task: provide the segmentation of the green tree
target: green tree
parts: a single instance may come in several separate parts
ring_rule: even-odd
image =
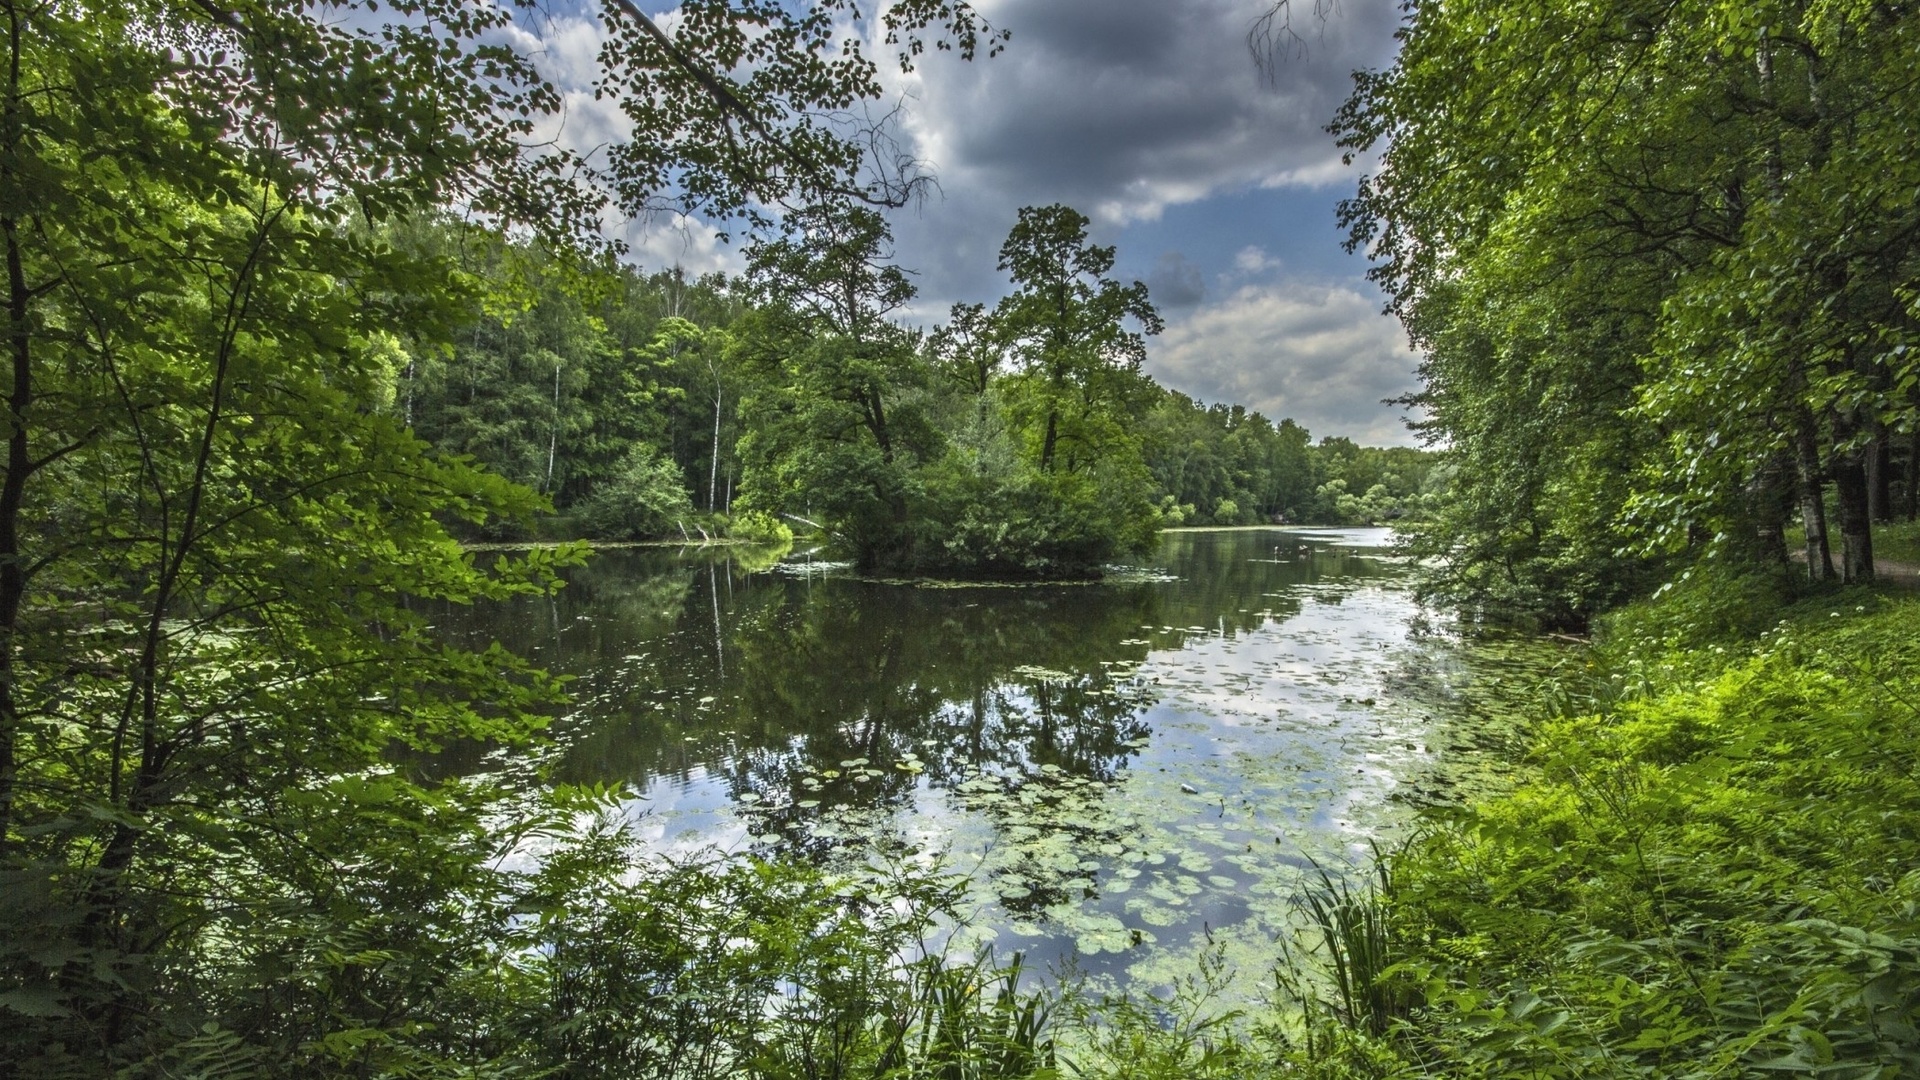
[[[1888,513],[1892,434],[1913,429],[1909,309],[1899,300],[1914,276],[1913,207],[1890,193],[1911,180],[1896,131],[1910,121],[1914,18],[1903,9],[1796,0],[1756,5],[1707,1],[1578,9],[1536,4],[1470,4],[1410,11],[1401,57],[1391,70],[1365,75],[1334,127],[1350,149],[1381,148],[1382,166],[1342,210],[1354,242],[1376,255],[1376,274],[1424,355],[1426,430],[1447,448],[1455,484],[1449,506],[1415,546],[1448,566],[1441,585],[1459,596],[1515,599],[1575,621],[1653,581],[1665,555],[1714,551],[1779,560],[1785,505],[1798,501],[1813,577],[1826,577],[1825,491],[1834,480],[1849,578],[1872,576],[1870,518]]]
[[[1157,334],[1164,326],[1142,282],[1125,285],[1105,276],[1114,266],[1115,248],[1088,243],[1088,217],[1059,204],[1020,209],[1017,222],[1000,250],[999,268],[1009,273],[1015,288],[996,308],[995,319],[1025,377],[1017,409],[1034,433],[1036,461],[1041,472],[1054,472],[1062,443],[1067,444],[1067,470],[1100,457],[1125,441],[1123,417],[1136,395],[1145,348],[1143,335]],[[1126,328],[1129,318],[1141,328],[1138,332]]]
[[[649,119],[600,173],[532,136],[561,98],[507,42],[516,8],[448,0],[330,5],[0,3],[0,236],[7,282],[7,446],[0,486],[0,860],[8,897],[0,943],[0,1055],[10,1072],[65,1074],[447,1075],[491,1070],[500,1047],[466,1035],[493,992],[512,885],[496,862],[516,841],[488,783],[427,781],[395,766],[395,754],[460,738],[523,746],[558,687],[499,648],[465,651],[433,634],[424,608],[547,588],[564,551],[481,565],[446,530],[541,508],[538,495],[431,449],[405,428],[402,387],[490,297],[448,257],[397,243],[384,229],[447,206],[560,243],[591,237],[608,191],[632,208],[666,196],[723,211],[846,188],[883,202],[900,191],[860,172],[859,143],[831,133],[822,114],[879,94],[873,65],[858,54],[816,49],[844,7],[686,4],[672,34],[618,3],[601,88]],[[544,440],[543,482],[558,481],[571,410],[568,352],[548,347]],[[982,30],[964,6],[909,2],[884,16],[911,56],[919,30],[941,21],[964,53]]]
[[[938,452],[938,436],[909,396],[926,380],[918,337],[887,318],[911,299],[915,291],[905,273],[890,260],[890,233],[883,219],[869,208],[841,205],[794,216],[782,237],[756,245],[749,253],[748,281],[766,306],[753,318],[744,354],[751,357],[761,389],[749,408],[755,422],[748,440],[750,502],[778,510],[810,512],[852,547],[862,565],[911,564],[910,507],[916,465]]]
[[[936,360],[936,369],[974,399],[980,407],[985,408],[989,392],[1006,361],[1006,344],[1002,339],[1001,328],[981,303],[957,303],[951,308],[948,323],[935,331],[929,341],[929,348]]]
[[[1158,485],[1161,498],[1176,506],[1192,506],[1200,521],[1237,525],[1250,522],[1332,523],[1315,496],[1325,453],[1312,447],[1308,433],[1290,419],[1276,425],[1262,415],[1237,405],[1205,406],[1178,392],[1163,391],[1141,424],[1142,451]],[[1424,474],[1423,466],[1409,462],[1409,472]],[[1220,513],[1221,502],[1232,502],[1232,513]]]

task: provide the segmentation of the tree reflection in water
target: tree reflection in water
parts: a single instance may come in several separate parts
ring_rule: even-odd
[[[1103,783],[1115,779],[1148,731],[1144,716],[1156,693],[1132,679],[1131,668],[1168,635],[1243,633],[1299,610],[1293,587],[1327,574],[1348,588],[1379,571],[1339,550],[1258,549],[1173,535],[1161,559],[1181,570],[1177,589],[1149,579],[1086,585],[918,585],[793,572],[727,549],[610,551],[597,554],[556,596],[507,611],[448,609],[441,621],[452,633],[490,639],[575,677],[576,709],[559,724],[566,748],[557,778],[579,782],[623,782],[643,791],[657,784],[723,780],[733,801],[752,813],[758,834],[783,836],[789,846],[820,849],[807,824],[838,807],[876,810],[902,805],[921,789],[951,790],[983,775],[1011,790],[1052,774]]]
[[[1473,748],[1494,735],[1480,714],[1541,661],[1523,641],[1504,662],[1479,642],[1413,632],[1405,568],[1383,550],[1385,535],[1251,532],[1169,533],[1154,564],[1162,568],[1088,585],[964,586],[860,580],[841,569],[813,574],[804,558],[772,567],[725,549],[605,552],[570,575],[567,589],[508,608],[443,610],[436,619],[447,632],[489,639],[574,677],[575,706],[559,720],[553,779],[621,784],[644,795],[642,828],[666,847],[723,842],[815,858],[918,846],[946,850],[982,913],[975,927],[1051,960],[1091,958],[1142,975],[1180,949],[1232,938],[1249,958],[1271,945],[1299,878],[1317,862],[1331,866],[1393,819],[1398,801],[1428,801],[1477,777]],[[441,769],[477,768],[475,758],[446,754]]]

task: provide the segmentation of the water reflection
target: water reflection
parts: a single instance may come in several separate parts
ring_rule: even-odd
[[[869,581],[794,565],[743,564],[728,550],[603,552],[555,595],[501,609],[445,612],[444,625],[576,676],[576,711],[564,721],[561,779],[624,783],[644,794],[642,829],[658,842],[756,844],[819,857],[876,840],[941,849],[976,881],[983,933],[1052,961],[1075,955],[1094,970],[1154,985],[1181,950],[1229,941],[1251,963],[1264,962],[1309,858],[1337,861],[1406,817],[1392,800],[1432,801],[1464,775],[1437,767],[1481,735],[1464,734],[1498,696],[1502,661],[1445,634],[1425,634],[1383,530],[1335,532],[1239,530],[1169,533],[1151,564],[1100,584],[1010,587]],[[1538,643],[1516,643],[1507,661],[1516,682],[1540,664]]]
[[[448,609],[441,622],[456,634],[497,641],[575,679],[563,780],[622,781],[639,788],[725,774],[735,795],[751,793],[768,802],[879,803],[898,801],[923,782],[942,787],[983,764],[1009,774],[1034,774],[1048,764],[1080,777],[1110,780],[1123,768],[1155,691],[1128,676],[1134,663],[1192,637],[1240,635],[1299,612],[1301,585],[1340,583],[1316,595],[1323,604],[1389,570],[1377,560],[1324,543],[1303,554],[1290,533],[1281,554],[1262,534],[1169,533],[1157,564],[1178,574],[1099,585],[918,585],[780,572],[743,573],[728,548],[600,552],[556,594],[501,610]],[[839,762],[860,758],[881,776],[850,778]],[[797,779],[838,769],[843,773],[812,789]]]

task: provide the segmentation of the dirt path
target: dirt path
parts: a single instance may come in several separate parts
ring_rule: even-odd
[[[1876,579],[1910,588],[1920,588],[1920,565],[1881,558],[1875,558]],[[1830,553],[1829,563],[1836,577],[1841,572],[1837,553]],[[1806,563],[1805,551],[1795,550],[1790,557],[1797,563]]]
[[[1912,588],[1920,588],[1920,566],[1916,564],[1875,558],[1875,570],[1877,578]]]

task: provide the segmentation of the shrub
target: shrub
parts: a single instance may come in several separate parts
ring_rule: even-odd
[[[676,523],[693,514],[693,507],[675,463],[645,444],[634,444],[620,462],[610,479],[599,486],[579,509],[578,519],[590,538],[609,540],[645,539],[663,536],[674,530]]]
[[[1765,580],[1707,573],[1611,620],[1608,662],[1639,665],[1638,690],[1539,729],[1530,781],[1431,825],[1392,865],[1392,902],[1383,912],[1327,888],[1313,913],[1354,970],[1379,970],[1373,925],[1390,929],[1387,971],[1424,984],[1405,1022],[1385,1034],[1404,1059],[1448,1076],[1911,1076],[1920,1062],[1920,846],[1920,638],[1920,600],[1853,592],[1783,608]],[[1381,1048],[1381,1013],[1361,993],[1380,981],[1336,978],[1336,1010],[1349,1035],[1319,1053],[1352,1063]]]
[[[771,514],[760,510],[745,510],[733,515],[728,522],[727,533],[731,538],[772,545],[790,545],[794,535],[790,527]]]

